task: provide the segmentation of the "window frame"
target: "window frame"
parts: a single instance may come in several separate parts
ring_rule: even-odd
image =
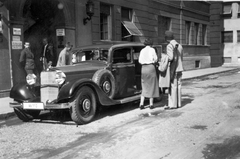
[[[105,3],[100,3],[100,12],[99,27],[100,31],[99,32],[100,36],[100,40],[112,40],[112,28],[113,30],[112,23],[112,5]],[[109,14],[101,10],[101,8],[103,8],[104,7],[109,7]],[[103,20],[102,22],[102,19],[105,19],[105,21]]]
[[[185,21],[185,36],[186,40],[185,40],[187,45],[190,45],[191,43],[191,39],[190,41],[191,37],[191,22],[189,21]]]
[[[163,16],[159,15],[158,18],[158,33],[159,43],[164,43],[165,41],[165,31],[170,30],[172,30],[172,18],[165,16]]]
[[[221,34],[222,39],[222,43],[233,43],[233,31],[222,31]],[[228,41],[224,40],[226,39],[224,34],[228,34],[226,33],[231,33],[232,38],[230,38],[232,39]]]
[[[206,24],[202,24],[202,45],[207,45],[207,25]]]
[[[121,22],[125,21],[132,22],[133,22],[133,10],[132,8],[122,7],[121,8]],[[123,24],[122,22],[121,24],[121,40],[124,41],[133,41],[133,36],[129,34],[128,30],[127,30]],[[125,11],[129,11],[128,12],[126,15],[128,14],[128,17],[124,17],[125,14],[124,13]]]
[[[132,48],[130,47],[122,47],[118,48],[115,48],[112,52],[112,64],[127,64],[132,63]],[[117,51],[125,49],[127,50],[128,48],[130,52],[126,52],[126,53],[122,51],[118,52],[118,55],[122,55],[120,56],[124,58],[119,58],[119,59],[120,61],[115,62],[116,58],[117,57],[121,57],[119,56],[115,56]],[[129,57],[130,59],[125,61],[121,61],[120,59],[127,59],[127,57],[128,59],[127,54],[129,54]],[[126,56],[123,56],[124,55]]]

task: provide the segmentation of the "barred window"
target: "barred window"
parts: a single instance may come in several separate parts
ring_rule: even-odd
[[[225,43],[232,43],[233,41],[233,31],[225,31],[223,32],[222,33],[222,42]]]

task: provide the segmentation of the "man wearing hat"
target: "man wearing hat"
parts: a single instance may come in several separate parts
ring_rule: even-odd
[[[24,47],[25,47],[21,52],[19,61],[21,65],[25,70],[27,74],[32,74],[35,67],[34,59],[34,55],[31,51],[30,48],[30,44],[29,42],[25,42]]]
[[[183,62],[183,47],[174,39],[174,35],[172,31],[166,31],[165,34],[165,40],[166,40],[168,44],[166,50],[170,63],[170,86],[168,96],[168,106],[165,107],[165,109],[175,109],[181,107],[181,82],[183,67],[182,60]]]

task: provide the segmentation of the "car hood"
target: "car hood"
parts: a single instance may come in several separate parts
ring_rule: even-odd
[[[88,71],[101,69],[106,67],[107,66],[106,62],[100,61],[83,61],[85,62],[81,62],[73,65],[69,65],[58,67],[54,67],[50,69],[50,71],[59,70],[63,71],[65,73],[71,72]]]

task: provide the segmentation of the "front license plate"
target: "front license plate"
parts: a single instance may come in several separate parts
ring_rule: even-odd
[[[44,108],[44,104],[42,103],[23,103],[23,109],[30,109],[43,110]]]

